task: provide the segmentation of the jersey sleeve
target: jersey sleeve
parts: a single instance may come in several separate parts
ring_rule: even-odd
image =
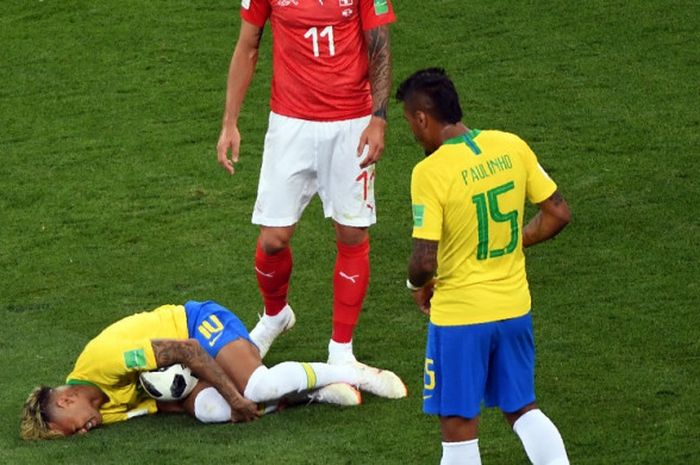
[[[271,8],[269,0],[241,0],[241,4],[240,15],[242,19],[258,27],[262,28],[269,17],[271,13]]]
[[[104,424],[109,424],[124,421],[141,416],[153,414],[158,412],[157,402],[153,399],[149,398],[144,398],[135,407],[130,409],[125,406],[118,406],[117,408],[113,408],[101,411]]]
[[[149,371],[158,368],[150,339],[131,340],[101,336],[90,342],[78,359],[74,371],[68,376],[68,382],[75,381],[83,381],[106,385],[112,385],[122,379],[131,372]]]
[[[392,5],[390,0],[360,0],[360,13],[362,28],[365,31],[387,24],[394,22],[396,19]]]
[[[432,177],[426,167],[419,164],[413,170],[411,182],[411,193],[413,217],[413,238],[431,240],[436,241],[440,240],[442,233],[443,209],[443,204],[440,199],[439,188],[439,180]]]
[[[529,146],[522,140],[522,152],[523,161],[527,171],[527,181],[526,188],[528,200],[533,203],[541,203],[552,195],[556,191],[557,186],[544,169],[539,163],[535,154]]]

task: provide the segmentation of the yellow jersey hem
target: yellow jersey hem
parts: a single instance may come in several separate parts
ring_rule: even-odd
[[[497,312],[490,312],[488,317],[482,315],[469,318],[465,315],[453,316],[449,315],[445,316],[438,315],[436,319],[431,313],[431,324],[438,326],[459,326],[479,324],[488,323],[522,317],[530,312],[530,307],[523,311],[512,311],[512,310]]]

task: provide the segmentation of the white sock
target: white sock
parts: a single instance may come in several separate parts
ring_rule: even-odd
[[[230,406],[217,390],[213,387],[208,387],[199,392],[195,398],[194,407],[195,417],[200,421],[204,423],[211,423],[226,422],[231,419],[231,410]]]
[[[442,457],[439,465],[481,465],[481,461],[478,444],[478,439],[468,440],[470,441],[456,442],[442,442]]]
[[[290,393],[300,392],[328,385],[334,383],[345,383],[357,385],[360,381],[359,371],[352,367],[342,366],[334,366],[322,363],[283,362],[270,368],[263,366],[258,367],[249,378],[244,394],[245,397],[255,402],[265,402],[279,399]]]
[[[353,354],[353,350],[352,341],[345,343],[339,343],[331,339],[329,342],[328,349],[329,356],[328,359],[329,363],[339,364],[350,363],[357,361],[356,360]]]
[[[558,430],[551,420],[540,409],[535,409],[527,412],[518,419],[513,425],[513,429],[520,439],[525,449],[527,455],[533,465],[570,465],[562,438]]]
[[[194,408],[195,418],[204,423],[217,423],[230,421],[231,417],[231,410],[230,406],[217,390],[213,387],[208,387],[199,392],[195,398]],[[276,412],[279,406],[277,402],[272,401],[261,405],[262,413],[267,414]]]
[[[314,387],[322,387],[330,384],[339,383],[345,383],[353,385],[358,385],[361,381],[361,374],[355,366],[332,365],[325,363],[313,362],[308,364],[312,369],[316,379]]]

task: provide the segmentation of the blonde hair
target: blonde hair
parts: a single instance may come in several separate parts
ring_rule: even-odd
[[[49,426],[49,411],[52,388],[43,385],[34,388],[26,400],[22,409],[20,424],[20,437],[25,440],[53,439],[64,436],[59,431],[51,430]]]

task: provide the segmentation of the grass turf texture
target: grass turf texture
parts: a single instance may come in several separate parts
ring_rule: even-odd
[[[271,64],[269,30],[265,38],[257,72],[241,117],[242,157],[233,179],[216,165],[215,154],[228,64],[238,29],[237,2],[184,2],[28,1],[6,0],[0,20],[0,180],[0,315],[1,321],[0,464],[95,463],[408,464],[438,463],[440,452],[437,422],[420,414],[425,321],[413,306],[403,284],[410,245],[409,172],[421,155],[397,106],[392,102],[386,152],[376,181],[380,223],[372,229],[372,282],[356,338],[356,352],[363,361],[396,370],[407,382],[412,396],[399,402],[366,397],[363,407],[343,410],[326,406],[292,409],[248,425],[201,426],[185,416],[153,416],[101,429],[80,438],[27,445],[17,438],[19,405],[35,384],[61,382],[84,344],[108,323],[133,312],[192,298],[212,298],[232,306],[251,327],[261,306],[251,265],[257,229],[250,224],[266,121]],[[542,407],[559,426],[574,464],[689,464],[700,452],[698,289],[698,107],[698,3],[686,2],[591,2],[574,6],[562,0],[543,3],[402,0],[394,3],[399,18],[392,35],[395,83],[422,66],[445,66],[458,85],[469,126],[513,131],[530,142],[570,203],[575,220],[558,240],[527,251],[538,348],[538,396]],[[267,361],[324,359],[330,329],[331,279],[335,240],[316,200],[304,215],[293,243],[296,262],[290,296],[299,318],[297,328],[277,342]],[[527,464],[519,442],[493,410],[483,417],[480,442],[484,464]]]

